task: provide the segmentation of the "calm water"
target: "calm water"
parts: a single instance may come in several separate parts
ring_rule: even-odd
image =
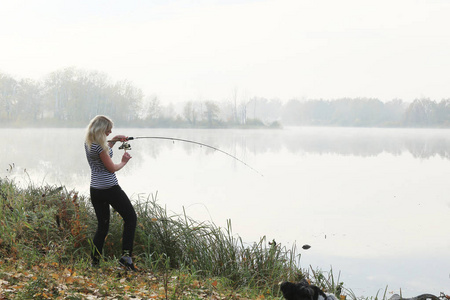
[[[423,293],[450,292],[450,130],[408,129],[299,128],[287,128],[283,130],[175,130],[114,129],[112,134],[124,134],[130,136],[167,136],[193,140],[215,146],[238,157],[264,175],[260,175],[244,165],[219,152],[187,143],[142,139],[131,141],[133,158],[125,168],[118,172],[118,179],[123,189],[135,200],[157,194],[158,202],[177,214],[185,208],[188,215],[198,220],[211,220],[219,226],[226,226],[226,220],[231,218],[233,231],[249,243],[257,241],[263,236],[287,246],[308,244],[312,246],[309,250],[300,250],[302,268],[318,268],[327,271],[332,267],[336,277],[341,271],[340,279],[359,296],[373,296],[388,285],[388,292],[410,297]],[[0,129],[4,144],[0,149],[1,159],[0,176],[12,178],[21,183],[39,183],[60,184],[87,194],[89,186],[89,170],[83,150],[84,129]],[[114,160],[118,162],[122,152],[116,149]]]

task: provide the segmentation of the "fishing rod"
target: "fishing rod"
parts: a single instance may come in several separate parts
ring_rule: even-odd
[[[198,145],[202,147],[206,147],[222,153],[238,161],[254,171],[260,175],[263,176],[261,173],[243,161],[235,156],[216,147],[199,142],[191,140],[184,139],[171,137],[155,136],[148,136],[144,137],[129,137],[128,136],[127,141],[122,142],[122,145],[118,148],[126,151],[131,150],[131,146],[128,142],[129,140],[144,139],[153,139],[170,140],[174,142],[176,141],[189,143]],[[109,142],[116,142],[121,140],[113,140],[115,139],[108,141]]]

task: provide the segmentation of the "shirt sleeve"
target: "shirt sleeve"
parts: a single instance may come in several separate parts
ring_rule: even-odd
[[[96,144],[92,144],[91,151],[93,151],[95,153],[100,154],[103,150],[103,149],[100,145]]]

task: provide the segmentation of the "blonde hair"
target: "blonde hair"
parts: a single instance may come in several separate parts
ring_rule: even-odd
[[[107,117],[102,115],[98,115],[93,118],[87,128],[86,136],[85,141],[89,150],[94,142],[99,145],[106,151],[110,150],[109,149],[106,138],[106,132],[112,129],[114,123]]]

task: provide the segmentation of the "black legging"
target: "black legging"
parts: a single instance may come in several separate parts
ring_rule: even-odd
[[[93,254],[93,257],[98,258],[102,253],[104,242],[109,230],[110,214],[110,205],[120,214],[124,221],[124,228],[123,233],[122,248],[124,252],[128,252],[130,256],[133,250],[133,245],[137,221],[137,217],[134,209],[128,197],[122,189],[117,185],[107,189],[100,189],[90,188],[91,201],[93,205],[98,221],[98,226],[94,238],[93,243],[95,247]]]

